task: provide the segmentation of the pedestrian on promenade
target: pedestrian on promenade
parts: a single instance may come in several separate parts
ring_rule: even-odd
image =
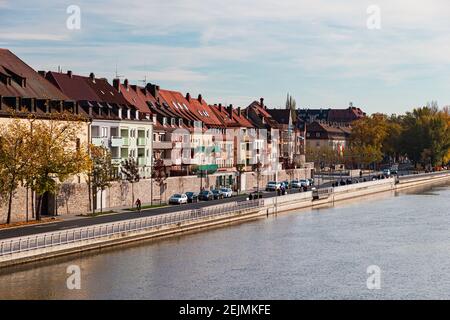
[[[141,212],[141,200],[138,198],[135,203],[136,207],[139,212]]]

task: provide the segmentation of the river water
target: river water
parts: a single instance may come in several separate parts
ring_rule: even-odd
[[[148,241],[20,266],[0,270],[0,299],[266,299],[450,299],[450,184],[397,193],[386,193],[326,208],[304,210],[235,225],[163,239]],[[68,276],[67,267],[73,265],[80,266],[81,290],[68,290],[66,282]],[[379,289],[369,291],[367,284],[369,266],[379,267]]]

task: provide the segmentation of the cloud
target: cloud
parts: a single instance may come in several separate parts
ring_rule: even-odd
[[[66,40],[69,38],[65,35],[48,34],[36,33],[21,33],[7,32],[9,33],[2,32],[4,33],[0,33],[0,40],[26,41],[30,40],[31,41],[61,41]]]

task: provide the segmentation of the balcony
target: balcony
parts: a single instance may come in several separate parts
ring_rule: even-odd
[[[146,158],[144,157],[138,157],[138,161],[137,161],[139,166],[143,166],[147,164]]]
[[[137,140],[137,145],[140,146],[146,146],[147,142],[147,139],[144,137],[138,137]]]
[[[92,137],[92,144],[96,146],[104,146],[105,144],[104,145],[105,138],[101,137]]]
[[[120,147],[124,145],[124,138],[117,136],[112,136],[111,139],[111,147]]]
[[[112,166],[113,165],[120,165],[122,161],[121,158],[115,158],[115,157],[111,159]]]
[[[154,142],[153,143],[153,149],[158,149],[169,150],[173,148],[173,146],[172,142],[168,141],[156,141]]]

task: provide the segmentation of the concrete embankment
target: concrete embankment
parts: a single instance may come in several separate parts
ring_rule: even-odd
[[[325,197],[314,200],[312,191],[264,199],[249,206],[243,207],[236,204],[236,210],[232,212],[230,204],[213,206],[208,208],[206,213],[190,212],[185,211],[177,214],[170,214],[152,218],[157,220],[155,224],[141,226],[144,218],[130,220],[126,222],[106,224],[88,228],[73,229],[31,237],[7,239],[0,242],[0,267],[18,264],[96,249],[147,239],[167,236],[249,220],[261,218],[278,213],[318,206],[331,205],[337,202],[366,196],[377,193],[401,190],[427,184],[440,183],[450,179],[450,172],[436,174],[420,175],[386,179],[331,188]],[[158,218],[162,221],[165,216],[169,217],[164,224],[158,225]],[[195,219],[190,219],[194,214],[198,214]]]

